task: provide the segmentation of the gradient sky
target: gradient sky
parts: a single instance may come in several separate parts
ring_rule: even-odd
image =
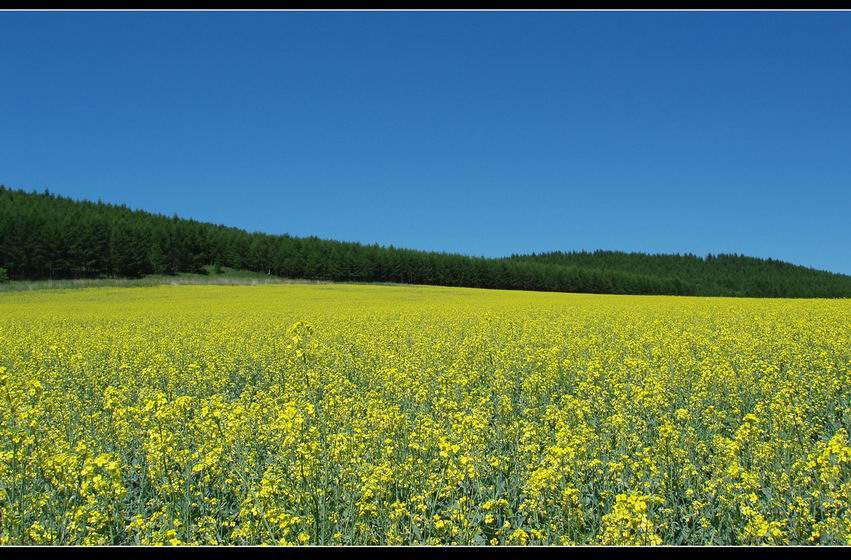
[[[489,256],[545,250],[612,249],[652,252],[740,252],[851,274],[851,13],[5,13],[0,13],[0,183],[17,188],[36,189],[258,230]]]

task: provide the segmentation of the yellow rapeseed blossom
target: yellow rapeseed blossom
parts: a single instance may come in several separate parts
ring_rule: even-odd
[[[844,300],[779,300],[554,294],[446,288],[295,284],[262,286],[166,286],[0,293],[0,544],[481,544],[504,545],[591,544],[851,544],[851,302]]]

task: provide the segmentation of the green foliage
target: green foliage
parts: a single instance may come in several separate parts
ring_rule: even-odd
[[[4,268],[0,267],[0,283],[4,283],[9,281],[8,271]]]
[[[658,255],[609,251],[554,253],[511,256],[508,260],[512,262],[537,263],[550,266],[571,267],[597,271],[603,275],[627,273],[649,278],[670,279],[674,293],[689,293],[697,295],[719,296],[772,297],[849,297],[851,293],[851,277],[817,270],[772,259],[761,259],[734,254],[711,255],[700,257],[692,254],[680,255]]]
[[[552,253],[514,256],[500,260],[320,239],[247,232],[236,228],[159,215],[100,202],[78,201],[48,193],[29,193],[0,186],[0,264],[12,279],[136,278],[152,274],[169,275],[218,273],[218,269],[239,269],[272,276],[313,280],[404,283],[486,288],[595,293],[746,296],[757,297],[851,297],[851,277],[778,262],[731,255],[699,257],[692,255],[652,255],[611,252]]]

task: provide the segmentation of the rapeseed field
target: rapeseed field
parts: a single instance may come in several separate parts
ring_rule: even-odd
[[[0,539],[3,544],[774,544],[851,544],[851,300],[776,300],[555,294],[443,288],[335,285],[108,287],[104,288],[0,294]]]

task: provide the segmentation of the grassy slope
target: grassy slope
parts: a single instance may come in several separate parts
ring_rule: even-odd
[[[136,279],[111,278],[91,279],[70,279],[48,280],[16,281],[0,284],[0,292],[29,291],[47,289],[66,289],[96,287],[138,287],[160,285],[195,284],[242,285],[275,284],[293,282],[295,281],[250,271],[224,268],[218,273],[207,267],[207,274],[198,274],[182,273],[175,275],[151,275]]]

